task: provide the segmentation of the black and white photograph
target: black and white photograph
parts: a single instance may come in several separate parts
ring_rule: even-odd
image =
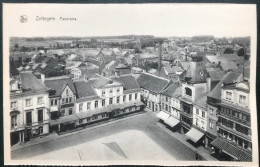
[[[193,165],[258,166],[258,147],[256,93],[256,5],[238,4],[9,4],[3,4],[3,35],[4,115],[4,144],[5,164],[20,165],[166,165]]]

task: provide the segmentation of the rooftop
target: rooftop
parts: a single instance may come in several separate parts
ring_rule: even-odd
[[[137,79],[137,83],[138,83],[140,87],[146,89],[155,93],[159,93],[165,89],[168,85],[171,82],[167,79],[163,78],[153,75],[146,73],[142,73]]]

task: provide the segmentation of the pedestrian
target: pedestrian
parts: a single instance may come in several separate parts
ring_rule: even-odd
[[[195,157],[196,155],[196,160],[200,159],[199,158],[199,155],[196,150],[196,154]]]

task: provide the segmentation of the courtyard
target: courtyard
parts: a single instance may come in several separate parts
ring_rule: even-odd
[[[154,161],[170,161],[179,160],[184,161],[191,160],[195,160],[195,152],[156,126],[158,119],[154,113],[148,111],[113,122],[115,123],[104,124],[90,129],[86,129],[62,136],[59,136],[57,139],[15,150],[11,152],[11,158],[14,160],[53,160],[76,161],[88,161],[94,163],[95,161],[124,160],[128,162],[132,160],[137,161],[147,160]]]

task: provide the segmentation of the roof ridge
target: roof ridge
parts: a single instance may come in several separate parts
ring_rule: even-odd
[[[147,74],[154,77],[165,80],[169,82],[171,81],[165,78],[154,75],[146,72],[141,73],[143,74]]]

